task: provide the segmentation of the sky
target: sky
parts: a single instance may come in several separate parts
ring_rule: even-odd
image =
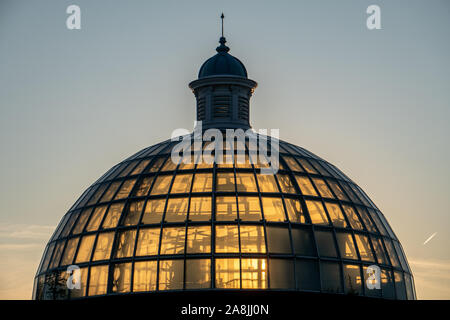
[[[195,115],[195,99],[187,84],[196,78],[201,64],[214,53],[220,34],[220,12],[225,12],[225,35],[232,54],[245,64],[250,78],[259,83],[251,100],[251,121],[253,128],[279,128],[281,139],[303,147],[334,164],[361,186],[382,211],[402,243],[414,274],[418,299],[450,299],[450,196],[450,151],[448,140],[450,136],[450,41],[450,2],[446,0],[414,1],[349,0],[343,1],[256,1],[176,1],[0,0],[0,299],[30,299],[34,275],[46,243],[59,220],[87,187],[114,165],[143,148],[169,138],[173,130],[179,128],[192,129]],[[68,30],[66,9],[71,3],[81,7],[81,30]],[[368,30],[366,8],[374,3],[381,8],[381,30]]]

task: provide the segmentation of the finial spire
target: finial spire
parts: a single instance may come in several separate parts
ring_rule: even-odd
[[[221,25],[222,23],[221,29],[222,27],[222,33],[219,41],[220,45],[220,46],[216,48],[216,51],[219,52],[223,52],[225,53],[229,51],[231,49],[225,45],[226,41],[225,37],[224,36],[224,21],[225,15],[224,17],[223,11],[220,17],[221,19]]]
[[[221,15],[222,29],[222,37],[224,37],[224,21],[225,15],[224,17],[223,11]]]

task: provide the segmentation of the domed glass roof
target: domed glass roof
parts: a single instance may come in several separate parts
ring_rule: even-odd
[[[263,164],[250,162],[247,149],[245,163],[214,164],[174,163],[169,155],[176,142],[166,141],[142,150],[115,166],[89,187],[64,216],[48,244],[37,272],[33,296],[36,299],[67,299],[114,294],[201,289],[210,290],[233,289],[291,290],[355,294],[396,299],[415,299],[412,275],[400,243],[382,213],[362,190],[335,166],[300,147],[280,141],[280,170],[274,175],[259,174]],[[381,268],[381,288],[369,290],[366,285],[368,267],[375,264]],[[80,289],[69,290],[66,285],[68,275],[66,271],[69,265],[77,265],[81,270]]]

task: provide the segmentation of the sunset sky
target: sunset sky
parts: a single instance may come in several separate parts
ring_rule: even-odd
[[[450,59],[450,2],[446,0],[414,1],[353,0],[349,1],[256,1],[136,1],[0,0],[0,299],[30,299],[34,276],[46,243],[60,219],[86,188],[111,167],[141,149],[169,138],[173,130],[179,128],[192,129],[195,115],[195,99],[187,84],[196,78],[201,64],[214,53],[220,34],[220,12],[225,12],[225,35],[232,54],[245,64],[250,78],[259,83],[251,101],[251,123],[254,128],[279,128],[281,139],[303,147],[334,164],[361,186],[385,215],[404,248],[415,278],[418,299],[450,299],[450,166]],[[66,9],[71,3],[81,7],[81,30],[67,30]],[[368,30],[366,9],[372,3],[381,7],[381,30]]]

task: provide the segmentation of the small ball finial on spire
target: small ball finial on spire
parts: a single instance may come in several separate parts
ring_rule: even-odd
[[[225,53],[229,51],[231,49],[225,45],[226,41],[226,39],[224,36],[224,21],[225,15],[224,17],[223,11],[220,17],[221,19],[221,27],[222,33],[219,41],[220,45],[220,46],[216,48],[216,51],[219,52],[225,52]]]

